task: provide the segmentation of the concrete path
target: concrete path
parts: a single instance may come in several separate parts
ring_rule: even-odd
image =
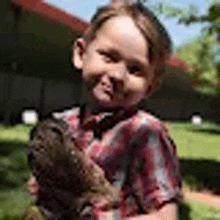
[[[188,190],[183,190],[183,195],[184,193],[185,200],[192,200],[206,204],[216,208],[219,208],[220,210],[220,196],[214,195],[209,192],[192,192]]]

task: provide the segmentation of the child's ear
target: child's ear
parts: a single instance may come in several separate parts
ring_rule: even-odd
[[[73,46],[73,54],[72,61],[74,65],[77,69],[82,69],[83,63],[83,57],[86,45],[86,43],[84,39],[82,38],[78,38],[75,42]]]
[[[160,85],[161,85],[162,81],[161,77],[157,76],[156,75],[153,79],[151,84],[148,88],[146,92],[146,96],[149,97],[155,92]]]

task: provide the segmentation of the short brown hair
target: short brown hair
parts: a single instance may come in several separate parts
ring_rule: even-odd
[[[170,56],[172,52],[172,44],[169,36],[167,32],[163,26],[158,20],[152,11],[151,11],[146,7],[139,3],[133,4],[110,4],[106,6],[98,8],[97,11],[91,20],[90,26],[86,32],[83,37],[86,41],[88,43],[95,39],[97,32],[103,25],[106,21],[113,17],[121,16],[126,15],[132,18],[138,28],[144,36],[148,44],[150,45],[148,51],[150,63],[154,64],[156,67],[156,71],[158,74],[163,67],[164,67],[167,60]]]

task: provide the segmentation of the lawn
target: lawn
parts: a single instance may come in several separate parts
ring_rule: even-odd
[[[205,122],[201,125],[192,125],[191,123],[181,122],[168,122],[171,128],[172,132],[172,138],[174,139],[177,146],[177,152],[181,162],[183,168],[183,172],[184,184],[192,188],[199,190],[203,188],[209,189],[215,193],[220,194],[220,148],[219,150],[220,142],[220,126],[213,123]]]
[[[27,165],[27,161],[26,152],[28,138],[31,127],[19,125],[11,128],[0,127],[0,180],[0,219],[5,220],[13,219],[14,220],[19,220],[24,212],[25,208],[30,201],[29,195],[26,191],[26,184],[27,179],[30,174],[30,171]]]
[[[191,188],[199,190],[204,187],[208,188],[217,193],[220,192],[220,152],[219,148],[220,136],[220,126],[218,126],[213,123],[206,122],[199,126],[183,122],[168,122],[172,130],[172,136],[176,143],[177,147],[177,151],[180,158],[183,169],[184,185]],[[30,171],[27,165],[26,152],[28,137],[31,126],[18,125],[13,127],[6,127],[0,126],[0,200],[0,219],[5,220],[17,220],[22,219],[22,215],[25,209],[30,202],[29,194],[27,193],[25,184],[30,173]],[[190,219],[194,220],[207,219],[216,219],[215,217],[220,215],[220,209],[216,209],[198,202],[186,201],[179,208],[179,219],[184,220]]]
[[[198,125],[193,125],[188,122],[167,122],[171,127],[171,131],[172,137],[175,141],[177,146],[178,154],[181,157],[189,159],[196,159],[215,160],[220,162],[220,153],[219,149],[220,133],[220,124],[219,126],[213,123],[207,122],[202,123],[204,124]]]

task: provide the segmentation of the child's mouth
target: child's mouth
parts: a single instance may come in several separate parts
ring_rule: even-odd
[[[111,91],[107,90],[104,89],[104,91],[103,89],[104,93],[108,95],[109,96],[111,97],[109,98],[113,98],[113,95]]]

